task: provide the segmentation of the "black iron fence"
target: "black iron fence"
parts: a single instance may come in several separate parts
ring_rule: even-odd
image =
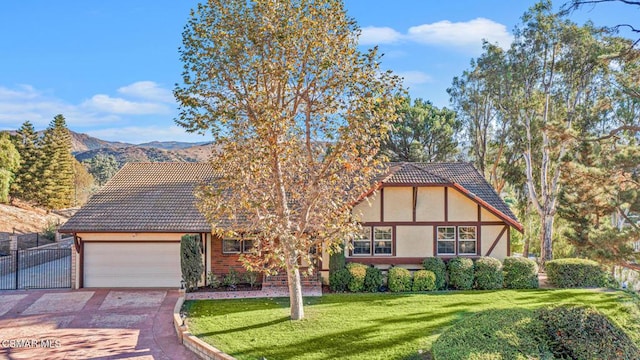
[[[62,249],[38,249],[12,250],[8,251],[8,255],[0,257],[0,290],[21,289],[67,288],[71,287],[71,248],[64,248]]]

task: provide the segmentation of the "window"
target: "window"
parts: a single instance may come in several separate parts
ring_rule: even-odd
[[[458,229],[458,254],[463,255],[476,255],[477,232],[477,228],[474,226],[459,226]]]
[[[455,227],[437,227],[437,251],[438,255],[455,255],[455,242],[456,238],[455,233]]]
[[[362,227],[361,232],[358,237],[354,239],[353,244],[353,255],[371,255],[371,227]]]
[[[222,249],[223,253],[230,254],[237,253],[241,253],[242,245],[242,240],[240,239],[223,239],[222,242]]]
[[[392,255],[392,227],[374,227],[374,255]]]
[[[243,253],[251,253],[255,251],[254,246],[255,246],[255,242],[254,239],[244,239],[242,242],[242,249]]]

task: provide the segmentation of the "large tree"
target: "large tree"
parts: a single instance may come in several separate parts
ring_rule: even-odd
[[[42,168],[43,160],[39,143],[40,139],[31,122],[27,121],[22,124],[14,139],[14,143],[21,157],[20,166],[16,171],[15,180],[12,184],[11,189],[11,196],[30,202],[38,202],[41,180],[42,182]]]
[[[446,161],[453,161],[458,153],[458,143],[456,138],[463,125],[456,117],[455,112],[445,108],[440,109],[434,106],[428,101],[416,98],[412,104],[410,97],[406,99],[399,111],[399,120],[394,124],[387,140],[383,145],[383,151],[393,161],[429,162]]]
[[[340,243],[351,240],[358,231],[357,219],[351,217],[351,206],[370,188],[373,178],[384,170],[377,154],[392,121],[397,117],[396,108],[401,97],[398,78],[380,69],[378,55],[374,49],[364,54],[357,50],[359,31],[355,21],[347,16],[342,2],[335,0],[210,0],[194,9],[183,33],[183,47],[179,50],[184,64],[183,85],[177,85],[174,93],[180,105],[180,119],[176,121],[190,131],[211,131],[217,145],[211,163],[219,176],[213,184],[200,190],[201,209],[212,223],[215,233],[224,234],[223,224],[229,226],[235,234],[256,238],[254,253],[242,258],[249,269],[272,272],[285,268],[288,280],[292,319],[303,319],[300,263],[315,263],[314,249],[338,251]]]
[[[4,203],[8,201],[10,186],[15,177],[15,171],[19,169],[20,161],[20,157],[19,153],[10,139],[9,134],[5,132],[0,132],[0,203]]]
[[[40,193],[41,193],[40,204],[49,209],[59,209],[68,207],[72,205],[74,201],[74,159],[71,153],[71,136],[66,124],[65,118],[59,114],[54,117],[49,126],[44,133],[41,144],[41,149],[43,157],[42,175]]]
[[[114,155],[99,153],[97,155],[88,160],[83,161],[88,171],[95,179],[100,186],[104,185],[119,169],[119,166],[117,160]]]

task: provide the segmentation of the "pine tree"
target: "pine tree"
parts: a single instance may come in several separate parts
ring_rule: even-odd
[[[24,122],[14,138],[14,144],[20,155],[21,160],[19,169],[16,171],[15,180],[12,184],[10,193],[12,197],[19,198],[24,201],[37,202],[42,178],[41,174],[42,166],[42,160],[41,151],[39,147],[39,138],[32,124],[28,121]]]
[[[4,133],[0,133],[0,204],[8,201],[10,185],[14,179],[14,172],[19,168],[20,160],[20,155],[11,141],[8,134],[3,132]]]
[[[73,157],[71,153],[71,136],[63,116],[59,114],[55,116],[49,127],[45,130],[41,146],[44,164],[42,168],[42,183],[40,189],[42,196],[39,203],[49,209],[58,209],[68,207],[73,204],[74,194],[74,178]]]

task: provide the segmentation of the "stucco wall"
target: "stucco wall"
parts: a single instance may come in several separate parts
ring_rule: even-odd
[[[488,221],[492,222],[497,221],[502,221],[501,219],[494,215],[490,212],[484,208],[482,208],[481,213],[481,217],[482,221]]]
[[[477,207],[477,203],[470,199],[460,192],[453,188],[448,188],[448,212],[449,210],[448,219],[450,221],[477,221],[478,216]]]
[[[413,221],[413,187],[389,187],[383,189],[384,203],[384,221]]]
[[[416,204],[416,221],[444,221],[444,187],[419,187],[418,190]]]
[[[380,208],[381,204],[379,191],[374,193],[366,199],[365,199],[354,207],[353,211],[353,215],[362,222],[376,222],[380,221]]]
[[[428,257],[433,256],[433,226],[396,226],[396,257]]]
[[[493,244],[496,238],[505,227],[502,225],[483,225],[481,230],[482,244],[482,256],[485,256]],[[507,255],[507,232],[505,231],[500,239],[498,243],[489,256],[494,257],[500,259],[504,259]]]

